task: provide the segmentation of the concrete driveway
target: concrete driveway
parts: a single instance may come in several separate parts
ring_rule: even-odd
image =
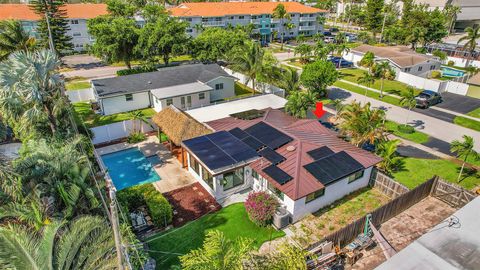
[[[443,102],[434,106],[437,107],[449,110],[460,113],[465,114],[478,108],[480,108],[480,99],[475,98],[451,93],[441,93]]]

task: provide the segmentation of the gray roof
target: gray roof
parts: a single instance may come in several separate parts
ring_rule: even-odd
[[[480,220],[478,212],[480,208],[480,198],[479,196],[455,213],[449,218],[436,226],[428,232],[375,269],[380,270],[388,270],[392,269],[399,270],[432,270],[479,269],[480,261]]]
[[[202,83],[197,82],[195,83],[191,83],[180,85],[168,87],[157,89],[151,90],[151,93],[156,97],[160,99],[168,98],[177,96],[186,95],[194,93],[204,92],[213,90],[213,88],[207,85]]]
[[[92,80],[92,83],[98,96],[102,97],[126,94],[130,93],[143,92],[151,90],[192,83],[201,82],[205,83],[221,76],[235,78],[226,73],[218,64],[194,64],[192,65],[183,65],[172,67],[161,68],[160,70],[153,72],[135,74],[104,79]]]

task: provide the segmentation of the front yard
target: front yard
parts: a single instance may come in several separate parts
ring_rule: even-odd
[[[132,118],[128,112],[109,115],[105,116],[97,114],[91,109],[90,103],[86,102],[80,102],[78,103],[74,103],[73,105],[75,112],[75,117],[78,123],[84,122],[86,127],[89,128],[109,124],[126,120],[130,120]],[[156,112],[151,108],[147,108],[141,110],[146,117],[152,117]]]
[[[218,230],[224,233],[225,236],[230,239],[235,239],[239,237],[243,237],[253,239],[255,248],[259,248],[262,243],[285,235],[284,231],[277,231],[272,227],[261,228],[250,221],[245,210],[243,203],[237,203],[226,207],[217,212],[206,215],[195,221],[188,223],[182,227],[169,231],[155,235],[146,240],[150,254],[157,261],[157,269],[169,269],[174,265],[179,265],[179,254],[185,254],[194,249],[201,248],[206,232],[210,230]]]
[[[400,106],[400,99],[397,98],[389,95],[386,92],[383,97],[384,98],[380,98],[380,93],[374,91],[368,90],[367,91],[367,97],[373,98],[396,106]],[[365,95],[365,91],[366,89],[362,87],[353,85],[345,82],[340,81],[336,81],[333,85],[334,86],[345,89],[349,91],[354,92],[358,94]]]
[[[87,78],[81,77],[74,77],[72,78],[67,78],[65,81],[65,87],[67,91],[85,89],[87,89],[91,87],[91,85],[89,81],[87,81]]]
[[[381,206],[390,200],[389,198],[375,188],[365,188],[348,195],[329,206],[313,214],[308,216],[294,225],[289,227],[295,234],[294,239],[304,246],[309,245],[342,228],[352,222]]]

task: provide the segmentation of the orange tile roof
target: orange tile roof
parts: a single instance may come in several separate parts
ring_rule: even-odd
[[[168,9],[172,16],[183,17],[193,17],[198,16],[209,17],[231,15],[248,15],[271,14],[278,4],[283,4],[289,13],[312,13],[327,12],[323,10],[307,6],[297,2],[222,2],[201,2],[199,3],[184,3],[176,7]]]
[[[67,17],[71,19],[87,19],[94,18],[98,16],[107,14],[107,6],[104,4],[67,4],[65,8],[67,12]],[[27,4],[0,4],[0,20],[4,20],[11,19],[33,21],[41,19]]]

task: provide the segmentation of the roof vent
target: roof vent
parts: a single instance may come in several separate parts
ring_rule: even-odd
[[[148,81],[148,84],[152,84],[152,82],[150,81]]]
[[[285,149],[290,152],[291,152],[295,151],[296,147],[292,145],[289,146]]]

